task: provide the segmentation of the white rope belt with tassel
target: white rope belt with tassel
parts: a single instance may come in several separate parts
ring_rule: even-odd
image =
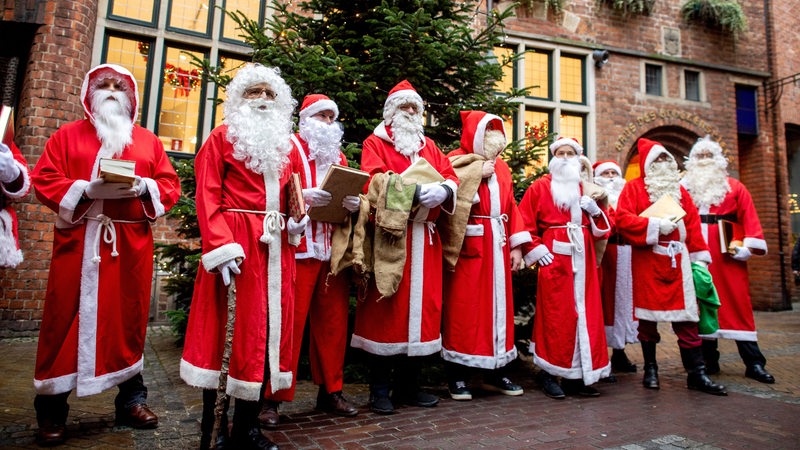
[[[117,250],[117,236],[115,223],[131,224],[148,222],[144,219],[140,220],[128,220],[112,219],[104,214],[100,214],[95,217],[86,217],[87,220],[91,220],[99,222],[99,228],[94,240],[93,246],[94,252],[91,262],[98,263],[101,261],[100,253],[100,238],[102,233],[104,243],[112,244],[112,249],[111,256],[116,258],[119,254]]]
[[[502,214],[498,216],[471,215],[470,216],[471,218],[482,219],[488,219],[497,221],[500,230],[501,236],[501,247],[506,245],[507,239],[504,224],[504,222],[508,222],[509,219],[507,214]]]
[[[233,212],[237,212],[253,214],[260,214],[265,216],[263,220],[263,231],[262,236],[258,239],[263,243],[268,244],[272,242],[274,238],[273,233],[280,231],[285,229],[285,215],[277,211],[266,211],[250,210],[230,208],[222,211]]]

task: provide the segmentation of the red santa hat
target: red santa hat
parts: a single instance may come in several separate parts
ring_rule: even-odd
[[[408,80],[403,80],[391,89],[384,105],[383,115],[384,121],[388,124],[390,124],[392,118],[399,107],[400,106],[406,103],[415,103],[419,112],[423,111],[424,107],[421,96],[417,92]]]
[[[339,112],[337,104],[327,96],[322,94],[310,94],[305,97],[299,112],[299,117],[301,121],[313,116],[323,111],[333,111],[334,115],[334,120],[338,119]]]
[[[474,153],[485,157],[484,141],[487,130],[500,130],[505,137],[505,132],[502,119],[498,116],[481,111],[461,111],[462,129],[460,148],[467,153]]]
[[[81,98],[85,113],[90,120],[95,121],[91,109],[91,100],[92,94],[96,89],[96,84],[107,78],[113,79],[125,86],[125,93],[128,98],[131,109],[131,119],[135,123],[138,112],[138,92],[137,83],[132,73],[125,68],[115,64],[101,64],[91,69],[86,75],[82,84],[81,93]]]
[[[617,172],[618,176],[622,176],[622,172],[620,167],[615,161],[611,160],[602,160],[596,162],[593,166],[594,172],[594,176],[598,177],[604,172],[609,169],[613,170]]]
[[[549,148],[552,154],[554,155],[557,149],[563,146],[569,146],[573,148],[579,156],[583,153],[583,148],[580,144],[575,138],[559,137],[556,141],[551,144]]]
[[[640,170],[642,174],[647,175],[649,166],[662,154],[667,154],[670,158],[675,159],[660,143],[644,138],[640,138],[637,143],[640,160]]]

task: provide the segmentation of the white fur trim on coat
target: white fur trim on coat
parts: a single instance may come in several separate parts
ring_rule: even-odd
[[[56,226],[59,228],[65,228],[76,224],[83,219],[83,214],[79,217],[74,217],[76,208],[89,182],[85,180],[75,180],[60,201],[59,206],[58,216],[63,222],[63,226]]]
[[[752,249],[763,250],[764,254],[758,256],[762,256],[766,255],[768,250],[766,240],[758,238],[746,237],[743,241],[744,246]]]
[[[223,245],[201,256],[202,264],[206,271],[210,272],[212,271],[222,264],[237,258],[245,258],[244,250],[240,244],[234,242],[232,243]]]
[[[720,329],[712,333],[707,335],[703,334],[700,335],[701,338],[707,338],[720,339],[718,338],[729,339],[739,341],[757,342],[757,331],[732,330]]]
[[[526,265],[530,266],[534,264],[543,256],[551,251],[543,244],[537,246],[532,250],[524,255],[524,260]]]
[[[155,219],[164,215],[166,211],[164,206],[161,201],[160,196],[160,192],[158,185],[154,179],[145,177],[142,177],[140,181],[145,183],[153,206],[153,210],[154,214],[150,215],[147,208],[144,208],[146,216],[150,219]]]
[[[703,261],[711,265],[712,260],[711,255],[709,251],[699,251],[697,252],[693,252],[689,254],[691,262]]]
[[[646,245],[654,245],[658,244],[660,235],[660,218],[650,217],[648,220],[648,224],[646,234]]]
[[[351,347],[361,349],[371,354],[382,356],[387,356],[400,354],[404,354],[410,356],[424,356],[436,353],[441,350],[441,337],[432,341],[413,343],[404,342],[390,343],[383,343],[370,340],[353,333],[351,340]]]
[[[529,232],[524,231],[513,234],[509,237],[509,242],[510,248],[514,249],[515,248],[522,244],[532,242],[531,236]]]
[[[5,183],[0,183],[0,188],[5,195],[13,199],[18,199],[24,197],[28,192],[30,188],[30,179],[27,166],[15,160],[15,163],[19,169],[21,174],[23,178],[23,183],[22,187],[18,190],[13,192],[7,191]]]
[[[0,209],[0,267],[4,267],[13,268],[20,264],[23,260],[23,255],[18,246],[17,240],[14,235],[14,221],[9,212],[5,209]]]

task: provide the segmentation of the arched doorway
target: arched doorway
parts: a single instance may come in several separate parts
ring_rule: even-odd
[[[672,125],[667,125],[649,130],[640,136],[660,143],[671,153],[677,162],[680,170],[684,170],[684,163],[692,147],[700,136],[692,130],[678,126]],[[640,176],[639,157],[637,146],[638,138],[633,141],[625,160],[625,179],[630,180]]]

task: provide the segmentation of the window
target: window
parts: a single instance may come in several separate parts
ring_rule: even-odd
[[[517,63],[509,62],[514,56],[514,49],[506,47],[494,47],[494,53],[498,64],[502,65],[502,78],[495,83],[495,89],[499,92],[508,92],[514,85],[515,79],[514,74]]]
[[[701,101],[701,77],[700,72],[689,70],[684,70],[684,99],[692,101]]]
[[[663,67],[659,65],[649,64],[645,64],[645,93],[648,95],[659,96],[663,96]]]
[[[524,84],[520,88],[529,87],[528,97],[549,99],[552,97],[550,88],[551,84],[550,81],[551,77],[550,70],[550,52],[531,50],[526,50],[524,61],[525,67]]]
[[[584,93],[584,58],[572,56],[561,56],[560,61],[560,78],[561,100],[576,103],[583,103]]]
[[[735,85],[736,97],[737,125],[737,131],[739,135],[750,136],[758,136],[758,120],[757,97],[757,87],[753,86],[739,85]]]
[[[212,84],[203,82],[196,66],[192,64],[193,59],[210,59],[214,65],[221,66],[224,73],[232,76],[241,65],[250,60],[251,47],[245,45],[234,21],[214,5],[221,5],[231,10],[240,10],[246,17],[262,21],[266,12],[265,2],[258,0],[227,0],[214,2],[206,0],[110,0],[107,11],[101,11],[98,22],[103,24],[104,32],[98,36],[103,51],[94,57],[99,62],[116,63],[130,70],[137,80],[140,97],[139,124],[157,133],[167,151],[189,156],[195,153],[205,137],[222,119],[222,108],[217,106],[216,99],[225,95]]]

